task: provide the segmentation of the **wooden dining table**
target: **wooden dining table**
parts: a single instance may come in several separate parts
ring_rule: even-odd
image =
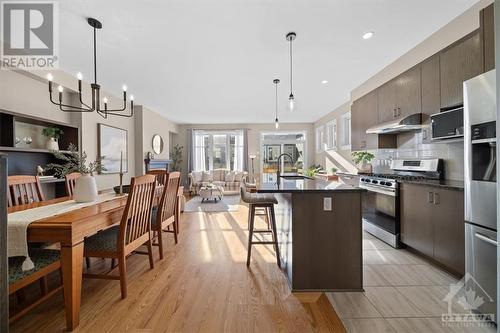
[[[118,196],[108,201],[99,203],[32,222],[28,228],[28,242],[40,242],[61,243],[61,264],[67,329],[72,332],[79,324],[82,283],[82,270],[84,243],[84,238],[95,234],[100,231],[120,222],[127,200],[127,196]],[[70,200],[70,196],[56,199],[17,206],[8,208],[8,213],[12,213],[33,208],[41,207]],[[179,212],[175,213],[177,222]],[[156,191],[157,196],[162,192]]]

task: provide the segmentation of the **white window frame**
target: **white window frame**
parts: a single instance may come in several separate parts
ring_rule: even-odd
[[[325,151],[325,127],[326,126],[322,125],[315,128],[315,136],[316,148],[316,152],[319,153]]]
[[[214,135],[226,135],[225,145],[226,155],[226,164],[225,168],[230,170],[232,150],[230,142],[230,135],[242,136],[244,131],[238,130],[219,131],[217,130],[196,130],[194,134],[193,139],[194,145],[196,141],[194,138],[197,135],[209,135],[208,148],[208,155],[209,165],[208,170],[193,170],[196,171],[209,171],[214,169],[213,165],[214,153],[214,144],[213,139]],[[239,142],[240,140],[236,139],[234,148],[235,152],[235,158],[237,158],[236,150],[244,150],[244,138]],[[243,171],[243,166],[235,160],[233,164],[237,169],[231,171]],[[195,150],[197,148],[201,148],[205,146],[195,146]],[[205,165],[203,161],[203,169],[205,169]],[[196,168],[196,161],[195,163],[194,163]],[[240,145],[237,143],[241,143]]]
[[[341,149],[344,150],[350,150],[351,148],[351,135],[352,137],[351,131],[352,127],[351,126],[351,112],[348,112],[340,116],[340,125],[341,129],[340,134],[340,141]],[[346,123],[348,123],[347,129],[346,127]]]
[[[326,145],[325,143],[326,149],[336,149],[337,147],[337,119],[334,119],[326,123]]]

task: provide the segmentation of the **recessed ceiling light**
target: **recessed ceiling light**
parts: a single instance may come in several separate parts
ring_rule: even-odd
[[[321,81],[322,84],[326,84],[329,82],[326,80]]]
[[[372,38],[374,34],[374,32],[372,31],[368,31],[370,32],[365,32],[367,33],[363,34],[362,38],[366,40]]]

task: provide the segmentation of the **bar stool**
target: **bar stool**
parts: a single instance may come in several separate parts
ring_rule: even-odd
[[[273,244],[277,260],[278,267],[280,267],[280,257],[277,239],[276,224],[274,205],[278,203],[277,199],[271,194],[251,193],[247,191],[245,184],[243,184],[240,189],[242,201],[249,205],[249,214],[248,218],[249,224],[249,234],[247,258],[247,267],[251,266],[250,265],[251,251],[252,245],[262,244],[261,245]],[[270,229],[268,223],[268,229],[260,230],[254,230],[254,223],[257,209],[264,209],[268,214],[270,221]],[[272,237],[272,241],[254,241],[253,239],[254,233],[270,233]]]

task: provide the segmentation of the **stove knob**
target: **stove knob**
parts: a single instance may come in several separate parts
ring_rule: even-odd
[[[382,185],[386,185],[387,183],[383,181],[382,181],[378,184]]]
[[[378,184],[378,181],[376,180],[372,180],[371,183],[374,184]]]
[[[385,182],[384,186],[385,185],[387,186],[391,186],[394,185],[390,182]]]

